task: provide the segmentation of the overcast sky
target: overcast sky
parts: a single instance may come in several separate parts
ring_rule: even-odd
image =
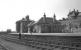
[[[52,17],[55,12],[56,15],[58,20],[59,19],[60,19],[64,17],[66,18],[70,8],[70,10],[77,9],[80,11],[81,11],[81,0],[0,0],[0,31],[3,31],[1,30],[5,31],[6,29],[10,29],[15,30],[15,25],[16,27],[15,23],[16,21],[21,19],[27,15],[31,16],[30,17],[30,19],[37,21],[38,20],[42,17],[43,17],[44,11],[46,13],[47,17]]]

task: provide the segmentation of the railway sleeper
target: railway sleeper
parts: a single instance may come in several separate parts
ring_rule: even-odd
[[[77,48],[76,50],[81,50],[81,48]]]
[[[38,49],[45,50],[52,49],[52,47],[46,46],[37,45],[36,48]]]
[[[55,48],[63,48],[60,46],[55,46],[51,47],[49,46],[37,45],[38,46],[34,46],[38,49],[42,48],[40,49],[45,50],[53,50]],[[67,47],[66,46],[66,48],[67,48]]]

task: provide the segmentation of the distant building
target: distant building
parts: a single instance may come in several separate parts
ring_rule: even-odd
[[[53,18],[47,17],[46,17],[45,12],[43,16],[45,17],[42,17],[39,21],[29,24],[29,29],[31,29],[32,26],[33,30],[32,32],[39,33],[55,33],[62,32],[62,27],[61,23],[56,20],[56,17],[54,13],[54,17]],[[30,30],[28,31],[30,32]]]
[[[19,33],[20,32],[20,29],[21,29],[22,33],[27,33],[28,32],[28,26],[27,25],[32,21],[29,19],[29,15],[26,16],[26,18],[24,18],[23,19],[16,22],[16,31]],[[22,23],[22,26],[21,26],[21,23]],[[21,28],[22,27],[22,28]]]
[[[12,32],[11,29],[7,29],[7,33],[11,33]]]

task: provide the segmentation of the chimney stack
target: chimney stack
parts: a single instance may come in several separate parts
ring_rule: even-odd
[[[44,15],[43,20],[43,22],[46,23],[47,22],[46,19],[46,14],[44,13],[43,17]]]
[[[53,20],[53,24],[56,20],[56,15],[54,13]]]
[[[75,13],[75,8],[74,11]]]
[[[27,15],[26,18],[27,21],[29,21],[29,15]]]
[[[77,14],[79,12],[77,9]]]

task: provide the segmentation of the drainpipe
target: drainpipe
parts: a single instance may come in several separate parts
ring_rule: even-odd
[[[20,28],[19,39],[21,39],[22,29],[22,22],[20,22]]]

